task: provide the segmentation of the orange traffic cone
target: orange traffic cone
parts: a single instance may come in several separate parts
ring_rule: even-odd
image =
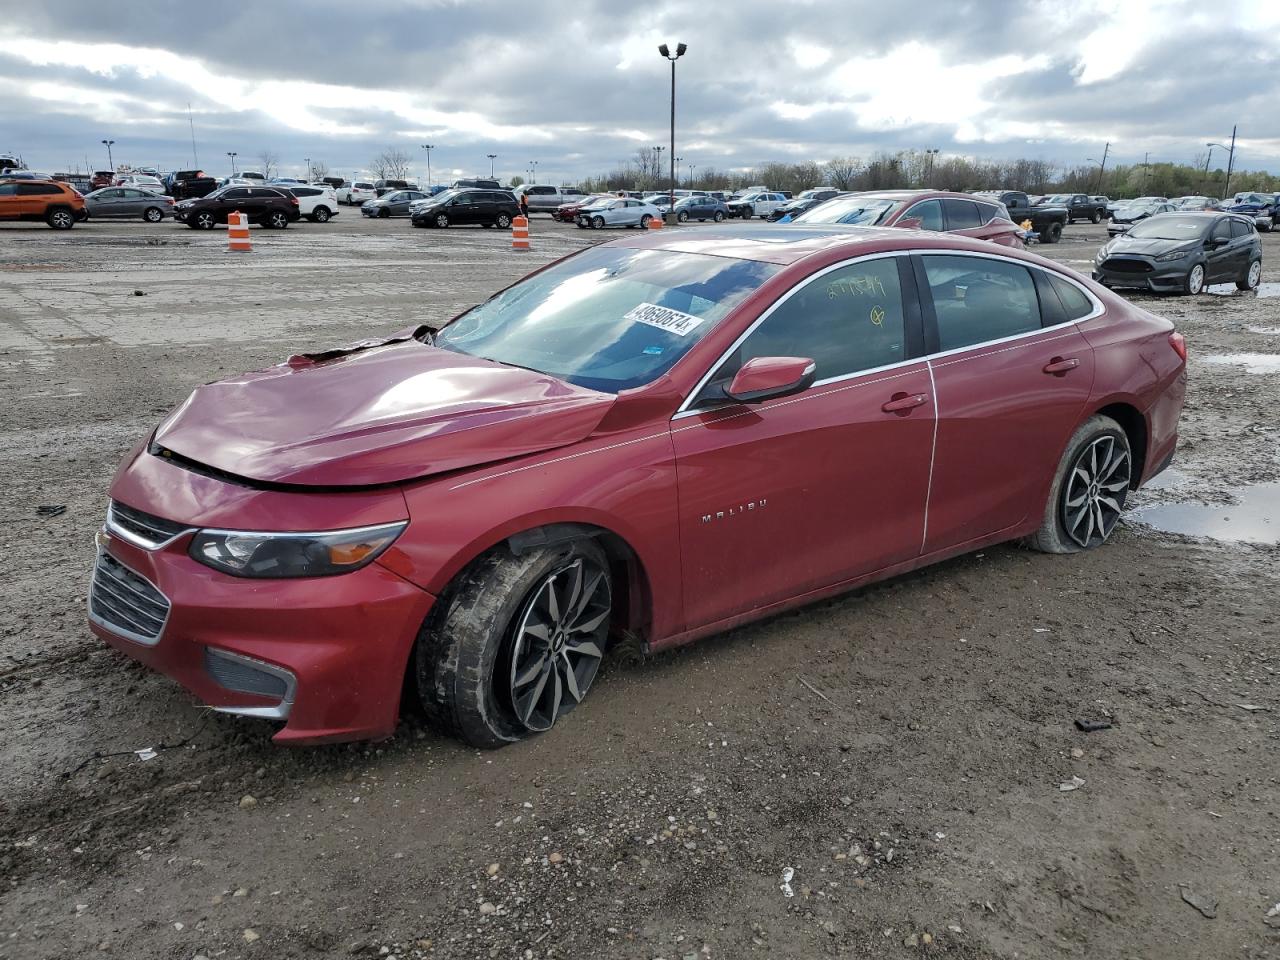
[[[239,212],[234,212],[228,215],[228,250],[233,251],[251,251],[251,246],[247,215]]]
[[[664,224],[663,218],[660,216],[649,219],[648,229],[653,230],[658,230],[663,228]]]
[[[522,250],[527,251],[531,249],[529,237],[528,220],[524,215],[517,215],[512,222],[512,246],[513,250]]]

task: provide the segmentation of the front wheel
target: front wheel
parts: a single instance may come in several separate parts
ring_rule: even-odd
[[[1047,226],[1045,230],[1041,232],[1041,239],[1044,244],[1053,244],[1059,242],[1062,234],[1062,224],[1058,222],[1053,222]]]
[[[592,227],[594,229],[603,229],[605,226],[605,222],[602,216],[594,216],[591,221]]]
[[[384,207],[379,210],[377,214],[379,218],[390,218],[390,211],[388,207]]]
[[[1260,259],[1255,259],[1250,262],[1241,276],[1236,282],[1238,289],[1247,291],[1257,289],[1260,284],[1262,264]]]
[[[148,207],[144,212],[143,217],[146,222],[154,223],[158,223],[163,220],[164,214],[160,208],[154,207]]]
[[[449,218],[446,214],[441,213],[436,216],[434,220],[435,226],[442,229],[449,227],[450,223]]]
[[[682,211],[678,213],[677,218],[678,222],[683,223],[687,222],[689,218],[689,215],[687,211]]]
[[[512,220],[509,214],[505,213],[500,213],[497,217],[496,224],[499,228],[506,229],[510,228]]]
[[[1186,295],[1196,295],[1203,291],[1205,284],[1205,267],[1201,264],[1195,264],[1190,269],[1184,281],[1184,286],[1183,293]]]
[[[316,208],[311,215],[312,222],[322,223],[326,223],[331,219],[331,214],[327,207],[320,206]]]
[[[216,226],[217,220],[213,213],[209,211],[199,211],[191,221],[194,227],[205,230],[211,230]]]
[[[641,217],[640,224],[641,228],[648,229],[653,218],[650,215],[646,214]]]
[[[584,540],[534,549],[516,556],[502,546],[479,560],[456,581],[457,588],[442,598],[420,632],[413,661],[418,690],[428,720],[438,729],[476,747],[495,748],[549,729],[585,699],[603,659],[612,615],[611,578],[607,558],[595,540]]]
[[[1048,553],[1072,553],[1099,546],[1109,538],[1119,519],[1130,487],[1133,465],[1128,437],[1118,423],[1109,417],[1097,415],[1085,422],[1074,434],[1068,444],[1051,488],[1040,529],[1025,541],[1031,548]]]
[[[272,211],[267,216],[263,225],[273,229],[286,229],[289,225],[289,216],[282,211]]]

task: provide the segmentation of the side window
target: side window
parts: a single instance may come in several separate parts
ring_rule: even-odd
[[[1231,233],[1232,237],[1240,237],[1247,236],[1254,233],[1254,229],[1244,222],[1235,218],[1231,218],[1230,223]]]
[[[808,281],[769,314],[717,371],[710,384],[706,400],[717,399],[720,387],[728,383],[743,363],[758,357],[775,356],[808,357],[816,361],[818,381],[906,360],[907,356],[905,322],[897,258],[890,257],[854,263]]]
[[[900,219],[917,218],[921,219],[921,228],[926,230],[939,231],[944,231],[941,205],[937,199],[920,202],[908,209]]]
[[[9,196],[17,195],[17,185],[13,183],[6,184],[0,184],[0,197]]]
[[[922,257],[937,320],[940,349],[945,351],[1000,339],[1040,328],[1041,323],[1038,299],[1030,273],[1021,265],[995,259],[963,256],[927,255]]]
[[[1212,239],[1229,239],[1231,235],[1231,230],[1227,217],[1216,223],[1211,235]]]
[[[1093,302],[1076,286],[1063,278],[1047,273],[1050,283],[1062,306],[1067,320],[1077,320],[1083,318],[1093,311]]]
[[[55,186],[51,184],[33,183],[20,183],[18,186],[18,195],[42,195],[59,194],[61,191]]]
[[[982,222],[979,215],[977,206],[974,202],[955,198],[944,198],[942,202],[946,214],[948,229],[952,230],[971,229],[979,227]]]
[[[250,191],[245,188],[239,188],[230,190],[223,194],[223,199],[228,200],[240,200],[247,199],[250,195]]]
[[[454,201],[455,204],[465,205],[472,204],[475,200],[474,195],[469,193],[461,193]]]

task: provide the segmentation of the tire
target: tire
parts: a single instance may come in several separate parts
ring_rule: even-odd
[[[602,229],[606,226],[603,217],[597,215],[591,218],[591,224],[593,229]]]
[[[1024,541],[1027,546],[1040,552],[1060,554],[1073,553],[1099,546],[1107,540],[1116,526],[1128,493],[1133,465],[1132,454],[1127,437],[1120,425],[1110,417],[1095,415],[1077,429],[1068,443],[1052,484],[1039,530]],[[1098,467],[1094,468],[1096,454]]]
[[[721,223],[724,219],[724,215],[722,211],[716,211],[713,218],[716,223]]]
[[[147,207],[143,214],[143,218],[146,222],[153,223],[158,223],[162,221],[164,217],[164,213],[162,209],[157,207]]]
[[[68,230],[72,229],[75,223],[75,216],[69,209],[63,208],[56,208],[47,212],[46,221],[49,227],[56,230]]]
[[[1260,259],[1253,259],[1246,267],[1236,282],[1237,288],[1243,291],[1255,290],[1259,286],[1261,279],[1261,270],[1262,264]]]
[[[641,217],[639,226],[642,228],[647,230],[653,218],[649,214],[645,214]],[[683,218],[687,220],[687,215]]]
[[[541,547],[516,556],[504,545],[488,553],[464,571],[437,604],[420,631],[413,657],[413,673],[426,718],[436,729],[476,747],[497,748],[548,729],[585,698],[602,660],[612,614],[612,586],[607,558],[594,540],[588,539]],[[557,621],[552,611],[548,590],[571,615]],[[529,668],[535,668],[541,647],[543,669],[529,680]],[[563,631],[564,623],[578,623],[578,630]],[[573,669],[573,684],[568,683],[568,667]]]
[[[1100,212],[1095,209],[1091,214],[1090,218],[1090,222],[1096,225],[1100,222],[1102,218]]]
[[[512,219],[510,215],[505,213],[500,213],[497,218],[496,222],[496,226],[503,229],[509,229],[511,226]]]
[[[687,222],[689,218],[689,214],[685,211],[680,211],[677,216],[678,223],[683,223]]]
[[[319,206],[311,213],[310,218],[313,222],[322,223],[327,223],[331,217],[331,213],[327,207],[323,206]]]
[[[211,211],[199,211],[188,222],[196,228],[206,230],[212,230],[217,224],[217,219]]]
[[[270,211],[265,217],[263,221],[263,226],[273,229],[286,229],[289,225],[289,216],[282,211]]]
[[[1063,226],[1060,222],[1053,222],[1042,232],[1041,237],[1042,242],[1046,244],[1052,244],[1060,242]]]
[[[435,227],[443,229],[448,228],[450,225],[449,217],[443,213],[439,213],[434,219]]]
[[[379,209],[377,216],[383,219],[390,217],[390,212],[388,208],[384,207]]]
[[[1194,264],[1189,270],[1187,276],[1184,281],[1183,288],[1181,292],[1185,295],[1196,295],[1202,292],[1205,287],[1206,270],[1203,264]]]

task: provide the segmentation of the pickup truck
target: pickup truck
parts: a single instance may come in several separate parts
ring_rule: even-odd
[[[177,201],[200,198],[205,196],[217,189],[218,183],[216,179],[207,176],[203,170],[183,170],[171,173],[164,180],[164,190]]]
[[[1041,243],[1050,244],[1058,242],[1061,237],[1063,228],[1070,220],[1067,207],[1044,203],[1032,205],[1027,194],[1020,191],[987,191],[974,194],[1004,204],[1012,221],[1018,225],[1030,219],[1032,230],[1037,233]]]
[[[1107,203],[1098,201],[1088,195],[1080,194],[1057,194],[1045,197],[1042,203],[1049,206],[1064,207],[1068,210],[1068,224],[1080,220],[1088,220],[1095,225],[1108,217]]]
[[[578,188],[525,184],[515,189],[514,193],[518,203],[521,196],[527,197],[529,213],[549,213],[554,215],[559,205],[584,196]]]

